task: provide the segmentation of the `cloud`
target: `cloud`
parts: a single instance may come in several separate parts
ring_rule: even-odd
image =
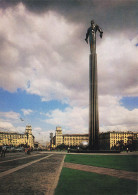
[[[90,21],[90,20],[94,18],[97,22],[99,24],[103,24],[104,28],[108,31],[110,31],[114,30],[118,31],[118,29],[128,30],[128,28],[135,30],[136,33],[137,29],[137,1],[135,0],[131,1],[125,0],[126,1],[120,0],[116,1],[112,0],[103,0],[105,1],[99,0],[93,0],[89,1],[81,0],[83,1],[77,0],[71,0],[73,1],[67,0],[59,0],[55,1],[47,0],[46,1],[40,0],[28,0],[30,1],[22,0],[19,1],[15,0],[6,0],[8,1],[1,0],[0,2],[0,6],[2,10],[6,10],[10,8],[16,10],[17,7],[21,4],[23,4],[28,11],[28,12],[33,13],[36,15],[42,15],[46,13],[50,10],[51,11],[57,12],[58,14],[62,15],[66,18],[69,23],[71,22],[84,24],[87,25]]]
[[[40,133],[42,130],[42,128],[40,127],[36,127],[32,130],[36,132],[36,133]]]
[[[12,123],[5,121],[1,121],[0,119],[0,131],[7,131],[5,132],[10,131],[16,131],[16,129],[13,125]]]
[[[99,89],[100,115],[100,120],[101,128],[105,129],[106,127],[115,128],[120,124],[120,128],[125,127],[131,129],[133,125],[136,127],[135,114],[137,114],[137,110],[130,111],[120,105],[119,102],[122,96],[137,96],[138,92],[137,83],[137,47],[135,46],[137,42],[136,26],[136,11],[135,2],[123,1],[104,1],[88,3],[79,1],[75,3],[69,3],[61,4],[49,1],[41,3],[36,1],[23,1],[19,3],[15,1],[0,2],[1,6],[0,11],[0,65],[0,83],[2,88],[11,92],[15,92],[19,88],[31,94],[36,94],[40,96],[42,101],[49,101],[55,99],[70,105],[63,111],[57,109],[48,113],[49,118],[45,121],[51,124],[64,124],[64,129],[78,131],[80,129],[88,130],[89,79],[89,48],[84,40],[86,31],[89,25],[91,18],[95,18],[95,21],[104,29],[104,35],[102,40],[97,37],[97,46]],[[22,109],[24,115],[32,113],[32,109]],[[15,115],[10,113],[10,117],[20,118],[20,115]]]
[[[72,106],[76,105],[84,106],[88,106],[88,84],[89,80],[88,59],[89,48],[84,41],[85,34],[83,34],[84,24],[75,24],[71,21],[67,23],[67,19],[55,11],[48,11],[39,15],[30,12],[21,4],[20,4],[14,8],[9,8],[5,10],[5,14],[2,14],[0,32],[1,51],[0,56],[0,77],[1,87],[9,91],[13,92],[20,88],[27,91],[28,93],[40,95],[43,101],[47,101],[55,99],[66,102]],[[109,34],[105,31],[102,41],[97,38],[98,67],[99,81],[99,95],[130,95],[135,96],[137,93],[136,85],[137,81],[136,61],[137,57],[137,47],[135,47],[134,42],[129,40],[125,33],[115,32],[113,34]]]
[[[28,115],[32,113],[34,111],[30,109],[21,109],[21,111],[22,111],[24,115]]]
[[[9,129],[14,128],[12,124],[8,122],[6,122],[0,121],[0,128],[2,128],[7,129],[5,128]]]
[[[99,82],[99,89],[100,95],[107,95],[105,94],[114,95],[135,96],[137,96],[138,92],[137,84],[138,82],[137,73],[138,75],[137,63],[137,59],[136,57],[138,48],[135,45],[134,41],[129,40],[125,37],[119,34],[115,36],[117,37],[107,37],[103,40],[102,40],[97,52],[98,54],[98,60]],[[135,43],[136,41],[136,36],[135,38]]]
[[[129,110],[124,107],[120,104],[121,97],[107,96],[101,96],[99,99],[100,108],[99,109],[100,121],[100,125],[101,131],[112,130],[127,130],[134,131],[138,130],[137,121],[138,109]]]
[[[25,133],[25,126],[17,126],[16,128],[16,132],[19,133]]]
[[[16,112],[10,111],[8,112],[0,112],[0,130],[2,131],[6,131],[7,133],[7,131],[11,132],[24,133],[25,129],[25,127],[20,125],[20,114]]]
[[[114,131],[123,130],[129,130],[134,131],[138,130],[137,123],[137,121],[138,109],[131,110],[131,111],[120,105],[120,103],[121,97],[107,96],[100,96],[99,101],[100,106],[99,107],[100,130],[100,132],[110,130],[116,130]],[[52,124],[56,126],[60,126],[64,129],[66,129],[66,133],[88,133],[88,107],[84,108],[76,107],[72,107],[74,108],[67,108],[63,111],[62,111],[58,109],[52,111],[48,113],[47,114],[48,119],[45,120],[46,123],[48,123]]]
[[[20,114],[12,111],[8,112],[0,112],[0,117],[3,118],[7,119],[18,120],[20,118]]]
[[[87,128],[86,129],[88,122],[88,110],[87,108],[83,109],[78,107],[69,108],[69,107],[64,110],[66,111],[62,111],[58,109],[54,110],[47,114],[48,119],[45,120],[46,123],[48,123],[52,124],[56,126],[60,126],[67,131],[69,130],[76,131],[84,132]]]

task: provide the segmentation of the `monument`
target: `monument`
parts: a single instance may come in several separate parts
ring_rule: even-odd
[[[99,31],[100,35],[101,39],[102,38],[103,32],[101,28],[96,24],[95,24],[94,20],[91,21],[91,25],[88,29],[86,35],[85,41],[88,43],[88,37],[89,39],[90,48],[89,63],[89,102],[89,150],[98,150],[99,148],[99,143],[98,139],[99,135],[99,122],[98,103],[98,88],[97,69],[97,63],[96,44],[96,32]]]

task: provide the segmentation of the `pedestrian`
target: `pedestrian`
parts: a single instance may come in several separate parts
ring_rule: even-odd
[[[27,154],[30,155],[31,153],[31,148],[29,147],[27,151]]]
[[[68,147],[68,154],[70,151],[70,147]]]
[[[127,149],[127,154],[128,152],[128,147]]]
[[[0,155],[2,151],[2,146],[0,146]]]
[[[25,154],[27,154],[27,148],[25,148]]]
[[[1,157],[5,157],[6,150],[6,146],[2,145],[4,146],[2,146]]]

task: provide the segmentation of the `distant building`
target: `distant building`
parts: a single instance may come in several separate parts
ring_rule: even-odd
[[[39,142],[35,141],[34,143],[34,147],[35,149],[39,148]]]
[[[64,144],[68,146],[79,146],[83,141],[87,141],[89,140],[88,135],[89,134],[62,134],[62,130],[61,127],[56,127],[56,129],[55,136],[54,136],[52,141],[51,141],[56,148],[59,145]]]
[[[32,134],[32,129],[31,125],[27,125],[25,131],[24,135],[23,133],[19,133],[5,132],[1,131],[0,134],[0,145],[9,145],[13,146],[26,145],[34,148],[34,136]]]
[[[48,149],[49,151],[50,147],[50,142],[47,141],[46,144],[46,149]]]
[[[52,147],[53,149],[54,144],[53,146],[53,133],[50,133],[50,145],[49,143],[51,149]]]
[[[123,144],[123,145],[127,145],[130,139],[131,140],[137,140],[138,138],[138,133],[131,132],[127,131],[129,132],[118,132],[112,131],[114,132],[110,132],[100,133],[99,137],[100,149],[107,150],[113,149],[114,147],[119,145],[120,142],[124,143]]]
[[[137,141],[138,141],[138,133],[130,132],[119,132],[112,131],[114,132],[108,132],[100,133],[99,135],[99,139],[100,149],[103,150],[110,150],[117,146],[122,142],[124,146],[128,144],[130,140]],[[62,128],[60,127],[56,127],[55,136],[50,135],[50,143],[52,143],[51,148],[56,147],[59,145],[64,144],[67,146],[78,146],[84,141],[89,141],[89,135],[87,134],[62,134]]]
[[[45,146],[37,141],[35,141],[34,144],[34,149],[38,150],[41,149],[46,149],[46,146]]]

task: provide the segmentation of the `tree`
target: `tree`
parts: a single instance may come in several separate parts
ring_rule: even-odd
[[[67,149],[69,147],[63,143],[59,145],[56,147],[56,149],[63,150]]]

